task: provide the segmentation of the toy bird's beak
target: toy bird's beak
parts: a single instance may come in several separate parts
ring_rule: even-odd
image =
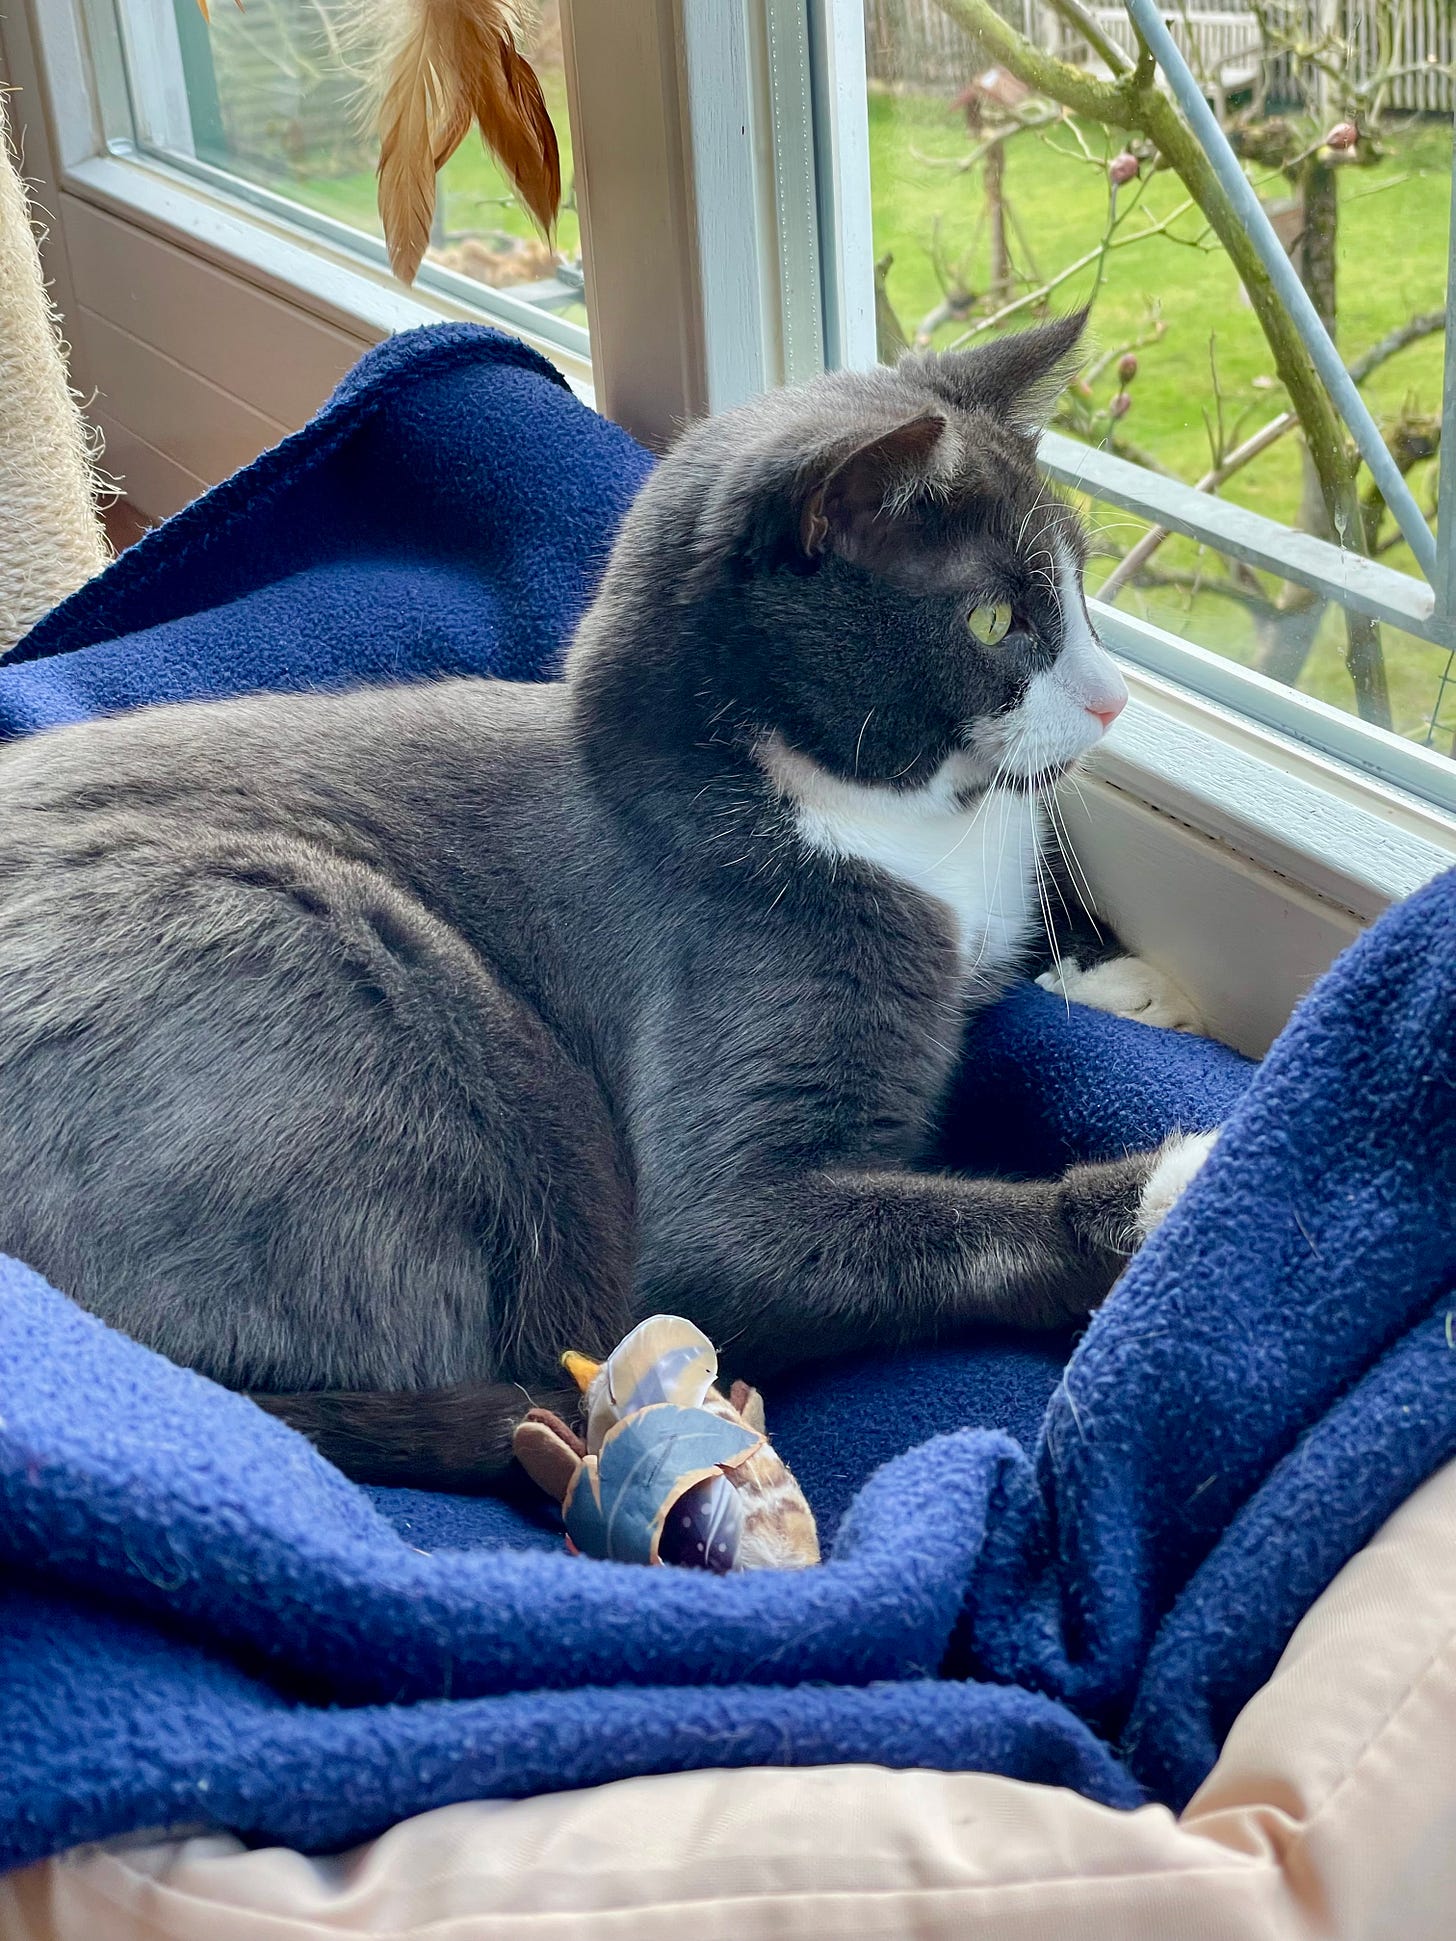
[[[575,1382],[580,1392],[585,1394],[591,1383],[600,1371],[601,1364],[573,1351],[568,1351],[562,1355],[562,1364]]]

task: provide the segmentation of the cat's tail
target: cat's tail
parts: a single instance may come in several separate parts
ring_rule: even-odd
[[[254,1393],[250,1399],[309,1438],[325,1457],[356,1482],[467,1493],[491,1492],[511,1466],[514,1429],[531,1408],[547,1408],[571,1424],[580,1415],[581,1397],[575,1387],[532,1392],[517,1384],[497,1382],[415,1391],[303,1391],[284,1394]]]

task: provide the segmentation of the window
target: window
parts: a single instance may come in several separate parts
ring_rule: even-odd
[[[1165,150],[1148,115],[1117,126],[1114,83],[1129,84],[1138,47],[1129,8],[1055,0],[867,0],[867,93],[879,355],[889,358],[906,342],[945,348],[987,341],[999,327],[1090,302],[1093,358],[1060,403],[1043,451],[1051,471],[1087,499],[1103,632],[1124,653],[1436,799],[1456,802],[1456,690],[1451,605],[1435,610],[1430,587],[1366,465],[1331,513],[1338,452],[1320,477],[1300,415],[1248,293],[1258,258],[1237,264]],[[1167,15],[1191,69],[1353,376],[1418,507],[1433,519],[1442,462],[1456,37],[1451,9],[1419,0],[1220,0],[1220,10]],[[1322,411],[1330,405],[1299,336],[1286,331]],[[1153,113],[1176,118],[1162,92]]]
[[[87,25],[110,150],[153,157],[383,265],[385,259],[376,195],[378,141],[371,109],[375,48],[357,0],[249,0],[245,10],[216,0],[208,25],[196,0],[86,0]],[[587,336],[559,4],[546,0],[524,52],[538,75],[562,153],[563,207],[553,243],[542,238],[476,134],[469,135],[439,175],[431,243],[419,286],[484,302],[518,326],[528,306],[533,331],[585,357]]]
[[[1439,601],[1390,514],[1369,503],[1373,557],[1322,521],[1268,339],[1236,271],[1142,131],[1112,132],[1097,112],[1114,69],[1126,86],[1135,0],[548,0],[533,50],[562,147],[568,203],[549,265],[472,138],[444,175],[436,245],[412,292],[389,279],[373,209],[372,150],[355,117],[355,59],[338,28],[347,0],[213,0],[210,29],[191,0],[15,0],[0,16],[0,52],[51,231],[47,257],[74,346],[74,369],[144,510],[170,512],[305,418],[371,340],[438,315],[485,317],[522,331],[609,415],[658,446],[688,417],[830,365],[865,365],[924,332],[939,346],[1091,296],[1098,358],[1042,443],[1047,469],[1088,500],[1098,625],[1133,677],[1134,701],[1092,773],[1106,837],[1091,859],[1115,920],[1252,1046],[1343,936],[1456,854],[1456,695],[1451,558],[1433,565]],[[1318,292],[1332,277],[1336,338],[1425,516],[1456,466],[1439,433],[1456,404],[1447,345],[1453,34],[1448,0],[1220,0],[1216,8],[1167,15],[1268,213]],[[1207,982],[1239,925],[1244,968],[1220,993]]]

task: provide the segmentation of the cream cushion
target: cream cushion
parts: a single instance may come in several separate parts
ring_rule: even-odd
[[[342,1859],[310,1860],[283,1850],[248,1851],[226,1836],[120,1845],[56,1859],[0,1881],[0,1936],[11,1941],[309,1941],[345,1936],[442,1941],[607,1941],[756,1941],[756,1937],[989,1937],[1009,1941],[1451,1941],[1456,1934],[1456,1463],[1422,1487],[1348,1566],[1298,1627],[1272,1679],[1244,1709],[1211,1776],[1179,1820],[1160,1807],[1118,1814],[1067,1792],[986,1776],[858,1767],[696,1773],[631,1780],[579,1793],[451,1807],[416,1817]]]

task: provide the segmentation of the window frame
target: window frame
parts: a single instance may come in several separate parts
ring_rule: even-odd
[[[563,0],[563,37],[594,365],[512,322],[565,372],[576,391],[658,450],[684,421],[828,362],[863,367],[876,359],[862,7],[852,0]],[[1130,669],[1135,700],[1117,736],[1088,765],[1095,793],[1148,806],[1160,821],[1169,883],[1189,870],[1248,864],[1291,894],[1315,898],[1337,936],[1456,860],[1456,766],[1095,600],[1094,618]],[[20,0],[0,28],[0,46],[19,95],[27,169],[52,224],[45,257],[64,314],[80,318],[75,270],[97,223],[147,257],[147,275],[209,273],[266,322],[280,366],[306,326],[309,368],[323,388],[367,345],[398,329],[450,315],[493,319],[471,287],[408,293],[371,264],[160,163],[110,153],[100,126],[78,0]],[[1355,584],[1338,549],[1051,434],[1042,449],[1051,475],[1303,581],[1428,637],[1435,600],[1418,581],[1365,562]],[[138,428],[121,426],[112,459],[170,485]],[[1226,1035],[1253,1046],[1264,1025],[1232,1017]],[[1144,859],[1122,902],[1156,893]],[[1442,612],[1450,612],[1456,568],[1442,549]],[[1441,487],[1456,492],[1456,439],[1442,457]],[[1102,857],[1100,888],[1124,867],[1111,851]],[[203,464],[175,492],[222,475]],[[93,383],[78,341],[76,381]],[[1456,408],[1449,353],[1446,408]]]

